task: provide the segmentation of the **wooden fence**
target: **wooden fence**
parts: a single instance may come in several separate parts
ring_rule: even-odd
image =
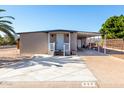
[[[106,43],[107,48],[111,48],[115,49],[124,50],[124,40],[122,39],[108,39],[107,38]]]

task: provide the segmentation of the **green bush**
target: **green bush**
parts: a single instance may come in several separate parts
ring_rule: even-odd
[[[16,44],[16,42],[13,38],[13,41],[10,37],[6,36],[3,36],[5,37],[0,36],[0,45],[11,45]]]
[[[105,34],[106,34],[106,38],[109,39],[123,38],[124,38],[124,16],[122,15],[118,16],[113,16],[107,19],[103,25],[102,26],[100,30],[100,34],[101,32],[103,39]]]

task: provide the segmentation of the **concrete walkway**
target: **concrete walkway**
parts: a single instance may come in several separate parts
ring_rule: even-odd
[[[124,60],[122,59],[117,58],[112,56],[101,54],[103,53],[99,53],[96,51],[89,50],[85,50],[83,51],[78,53],[79,56],[82,57],[82,60],[85,61],[88,66],[88,67],[92,72],[98,80],[98,83],[99,87],[124,87]]]
[[[94,88],[94,85],[96,88],[96,79],[92,73],[90,72],[85,63],[85,62],[80,60],[80,57],[76,56],[58,56],[54,57],[46,55],[35,55],[32,60],[28,61],[22,61],[18,63],[16,63],[7,67],[0,69],[0,81],[4,84],[8,84],[3,82],[13,81],[18,82],[18,81],[25,82],[30,81],[34,83],[35,82],[40,81],[44,81],[40,84],[46,85],[45,84],[45,83],[43,84],[43,82],[71,82],[73,83],[73,88],[74,86],[74,82],[79,82],[77,83],[83,86],[83,84],[87,82],[91,82]],[[24,82],[23,84],[25,84]],[[57,83],[53,83],[55,84]],[[60,84],[62,83],[58,83]],[[49,87],[48,85],[47,87]],[[65,84],[66,86],[66,83]]]

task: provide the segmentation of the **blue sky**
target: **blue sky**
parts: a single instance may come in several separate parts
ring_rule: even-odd
[[[1,5],[0,8],[3,9],[7,10],[7,12],[5,13],[0,14],[3,15],[10,15],[16,18],[15,19],[13,22],[14,23],[13,25],[15,29],[16,32],[21,32],[38,31],[44,30],[59,29],[63,29],[74,30],[85,31],[98,32],[101,26],[105,21],[105,20],[111,16],[115,15],[119,15],[123,14],[124,16],[124,6],[98,6],[88,5],[90,6],[85,5],[77,6],[79,5],[71,6],[63,6],[57,5],[59,6],[55,6],[35,5],[36,6],[26,5],[28,6],[20,5],[13,6],[11,5],[7,6]]]

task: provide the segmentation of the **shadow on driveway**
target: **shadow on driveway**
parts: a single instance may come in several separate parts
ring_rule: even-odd
[[[55,57],[51,56],[47,57],[41,56],[34,56],[31,60],[27,60],[21,61],[17,63],[9,64],[11,65],[4,67],[6,68],[19,69],[28,67],[38,65],[46,66],[49,67],[54,66],[59,67],[63,67],[63,64],[68,64],[72,63],[73,64],[74,63],[85,64],[83,61],[82,62],[78,56],[53,56]]]

